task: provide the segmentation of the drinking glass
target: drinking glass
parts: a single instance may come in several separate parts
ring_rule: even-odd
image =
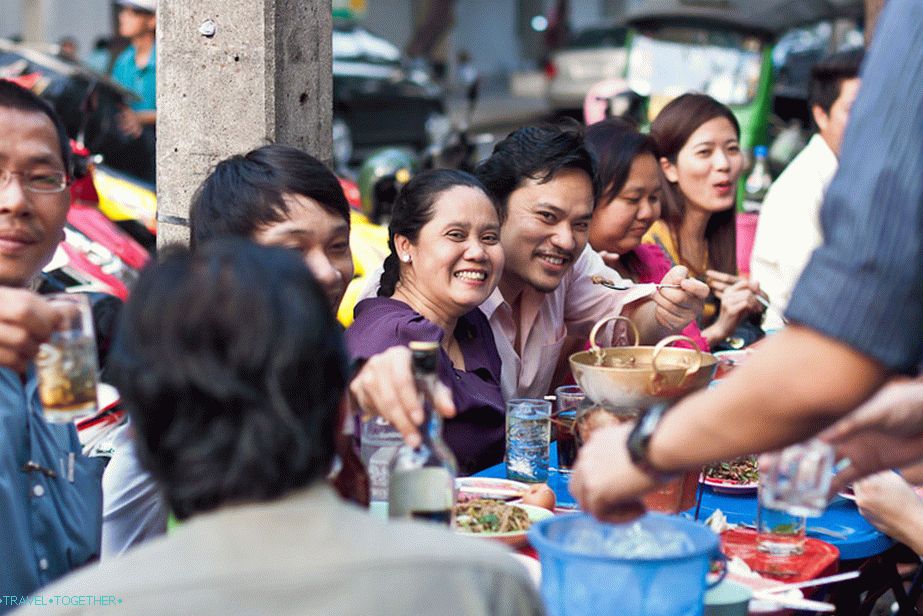
[[[783,511],[795,516],[816,517],[822,515],[825,509],[833,475],[835,455],[832,446],[815,439],[806,442],[790,446],[781,451],[763,455],[760,459],[760,498],[762,503],[776,511]]]
[[[98,371],[97,354],[91,307],[87,295],[59,293],[44,296],[47,301],[64,315],[58,327],[52,334],[48,342],[41,345],[35,361],[38,380],[38,392],[44,411],[45,420],[51,423],[67,423],[77,418],[92,414],[97,411],[97,379]]]
[[[768,505],[764,500],[764,491],[760,486],[757,513],[757,547],[759,551],[764,552],[771,556],[789,556],[804,553],[806,530],[806,517],[802,515],[794,515],[784,510],[776,509]]]
[[[574,463],[577,453],[577,444],[575,432],[575,423],[578,410],[585,401],[586,397],[582,389],[576,385],[559,386],[555,391],[556,411],[552,422],[554,435],[557,445],[557,469],[563,473],[569,473]]]
[[[506,405],[506,474],[509,479],[535,483],[546,482],[548,478],[551,402],[535,399],[510,399]]]

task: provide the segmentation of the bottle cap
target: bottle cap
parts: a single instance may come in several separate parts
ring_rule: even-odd
[[[768,152],[767,146],[763,145],[756,145],[753,150],[755,157],[766,157]]]
[[[439,349],[439,343],[434,341],[411,341],[408,345],[411,351],[416,351],[429,352],[434,351]]]

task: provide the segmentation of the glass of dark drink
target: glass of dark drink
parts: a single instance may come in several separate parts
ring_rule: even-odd
[[[586,401],[586,397],[582,389],[576,385],[567,385],[556,388],[555,393],[555,401],[556,407],[553,422],[554,436],[557,442],[557,465],[559,472],[570,473],[576,457],[578,446],[575,433],[575,424],[578,410]]]

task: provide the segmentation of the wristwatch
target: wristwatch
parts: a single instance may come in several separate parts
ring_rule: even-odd
[[[669,408],[669,404],[661,403],[652,407],[642,415],[629,434],[627,441],[627,449],[632,463],[644,472],[660,481],[666,481],[672,478],[673,474],[660,471],[651,464],[648,455],[648,449],[653,435],[657,427]]]

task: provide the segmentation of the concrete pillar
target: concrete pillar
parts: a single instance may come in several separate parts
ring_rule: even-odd
[[[47,42],[46,23],[46,17],[47,11],[46,0],[28,0],[23,3],[23,22],[21,34],[24,41],[31,42]]]
[[[332,154],[332,97],[331,0],[160,0],[158,16],[157,114],[158,206],[158,247],[174,242],[188,242],[188,207],[194,191],[217,160],[270,142],[300,147],[328,163]]]

